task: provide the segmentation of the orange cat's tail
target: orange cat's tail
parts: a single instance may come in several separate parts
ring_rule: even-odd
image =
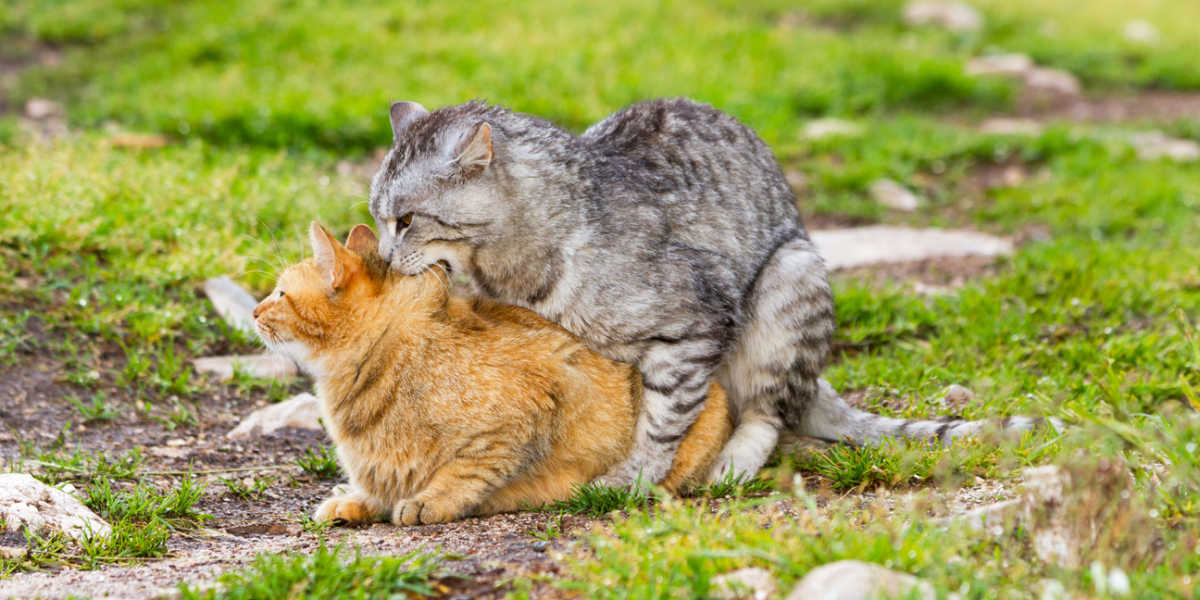
[[[671,469],[660,485],[673,493],[677,493],[688,488],[705,484],[712,465],[732,433],[733,423],[726,394],[722,387],[715,381],[711,384],[704,409],[681,442]]]

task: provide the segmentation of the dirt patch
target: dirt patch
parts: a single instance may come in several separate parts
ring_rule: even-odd
[[[1019,104],[1017,114],[1022,117],[1045,121],[1116,122],[1149,120],[1166,121],[1181,119],[1200,119],[1200,92],[1151,90],[1130,94],[1071,98],[1048,104],[1029,103]]]
[[[934,258],[913,262],[883,264],[854,268],[839,272],[839,276],[868,281],[881,286],[900,284],[906,284],[914,287],[923,293],[936,293],[940,291],[950,291],[960,288],[973,280],[994,274],[998,269],[995,257],[977,256],[957,257]]]
[[[61,63],[62,53],[58,48],[27,37],[17,36],[9,36],[0,40],[0,115],[9,112],[19,112],[20,108],[11,102],[10,95],[22,73],[27,69],[40,66],[53,67]]]

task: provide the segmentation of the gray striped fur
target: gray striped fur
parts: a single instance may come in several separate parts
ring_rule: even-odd
[[[774,447],[780,428],[787,427],[829,438],[869,438],[898,429],[861,416],[834,394],[822,397],[819,376],[828,358],[834,327],[833,301],[824,264],[806,235],[791,191],[771,151],[755,133],[729,115],[688,99],[646,101],[617,112],[577,136],[541,119],[475,101],[428,112],[415,103],[399,103],[392,108],[394,142],[371,186],[370,209],[380,229],[380,252],[393,269],[412,274],[440,261],[469,278],[481,294],[531,309],[556,322],[610,358],[635,364],[644,378],[645,405],[630,458],[603,478],[609,484],[659,480],[666,472],[679,441],[701,410],[707,383],[717,376],[728,392],[739,422],[714,477],[731,468],[740,474],[756,471]]]

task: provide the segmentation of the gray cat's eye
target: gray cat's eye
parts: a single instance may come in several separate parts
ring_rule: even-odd
[[[411,213],[407,213],[398,219],[394,218],[386,219],[384,223],[387,231],[397,236],[406,228],[411,225],[413,214]]]

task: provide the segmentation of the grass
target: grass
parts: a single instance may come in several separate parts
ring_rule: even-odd
[[[335,448],[331,446],[322,446],[315,450],[312,446],[305,448],[304,455],[296,459],[296,464],[306,472],[320,479],[334,479],[340,477],[342,473]]]
[[[9,114],[0,121],[0,368],[54,360],[75,392],[77,421],[100,428],[128,394],[138,415],[188,429],[196,399],[217,385],[194,376],[187,361],[202,354],[248,350],[254,340],[225,326],[195,290],[205,278],[228,273],[257,293],[265,291],[280,267],[304,255],[306,223],[315,218],[340,230],[367,219],[364,184],[338,166],[388,142],[387,102],[411,97],[433,107],[479,96],[552,118],[576,131],[632,100],[665,95],[692,95],[733,113],[759,130],[788,169],[805,175],[804,213],[849,221],[968,227],[1027,240],[1017,252],[950,293],[932,296],[858,275],[837,275],[838,351],[827,378],[876,412],[912,417],[958,412],[968,419],[1044,413],[1072,424],[1064,435],[1043,431],[1005,442],[896,443],[785,456],[758,480],[714,483],[683,502],[587,485],[549,510],[611,520],[606,532],[589,533],[555,585],[589,596],[673,597],[706,595],[712,576],[742,566],[763,566],[779,580],[781,590],[815,566],[845,557],[867,560],[920,575],[945,595],[978,598],[1038,596],[1043,580],[1055,580],[1073,597],[1111,597],[1114,569],[1129,577],[1131,597],[1194,597],[1200,529],[1200,331],[1200,174],[1193,164],[1138,160],[1126,139],[1147,126],[1200,140],[1200,123],[1049,124],[1040,135],[986,135],[963,121],[1013,107],[1009,83],[965,77],[961,67],[974,55],[1014,50],[1077,74],[1092,93],[1199,88],[1197,3],[1039,0],[972,0],[987,18],[984,30],[966,35],[904,26],[900,0],[822,0],[643,4],[630,1],[513,6],[485,3],[468,12],[436,3],[394,5],[284,0],[242,4],[15,0],[0,6],[0,61],[21,61],[52,45],[63,60],[19,73],[0,104],[14,106],[36,94],[64,101],[75,135],[49,144],[31,144]],[[71,481],[115,520],[118,533],[81,551],[54,536],[32,540],[32,561],[0,563],[0,573],[57,564],[77,566],[156,555],[174,530],[199,522],[175,492],[148,490],[141,453],[99,455],[73,449],[73,425],[66,424],[58,438],[37,448],[26,442],[9,462],[51,483]],[[928,516],[946,513],[945,498],[982,478],[1011,489],[1025,466],[1055,464],[1077,475],[1075,521],[1108,523],[1079,566],[1059,567],[1036,558],[1027,530],[1006,530],[997,536],[937,525]],[[434,586],[419,556],[366,558],[322,548],[314,555],[261,556],[250,570],[226,575],[219,591],[184,590],[185,597],[320,596],[356,581],[365,596],[392,594],[389,581]],[[872,182],[886,176],[918,192],[924,204],[912,214],[888,213],[866,194]],[[811,141],[800,134],[807,119],[847,117],[862,125],[861,135]],[[135,150],[112,144],[112,129],[164,133],[172,143],[161,149]],[[299,384],[263,382],[239,375],[229,386],[235,393],[280,400]],[[300,465],[315,478],[340,477],[332,451],[310,448]],[[1162,31],[1158,44],[1142,45],[1121,38],[1125,22],[1147,18]],[[989,189],[979,184],[982,171],[1001,167],[1021,169],[1023,180]],[[939,392],[955,382],[976,392],[963,406],[946,406]],[[1090,459],[1128,465],[1122,489]],[[252,497],[261,480],[231,482],[229,493]],[[534,537],[571,536],[554,521]],[[1107,503],[1102,490],[1128,492],[1128,502]],[[903,497],[891,513],[869,498]]]
[[[364,556],[356,552],[352,557],[346,559],[344,547],[329,548],[322,543],[312,555],[293,553],[279,555],[259,554],[247,570],[223,574],[218,580],[218,589],[195,589],[186,585],[180,585],[180,597],[186,600],[215,599],[242,600],[286,598],[325,598],[386,599],[404,597],[432,596],[439,591],[437,580],[440,574],[441,561],[438,557],[418,551],[399,556]]]

